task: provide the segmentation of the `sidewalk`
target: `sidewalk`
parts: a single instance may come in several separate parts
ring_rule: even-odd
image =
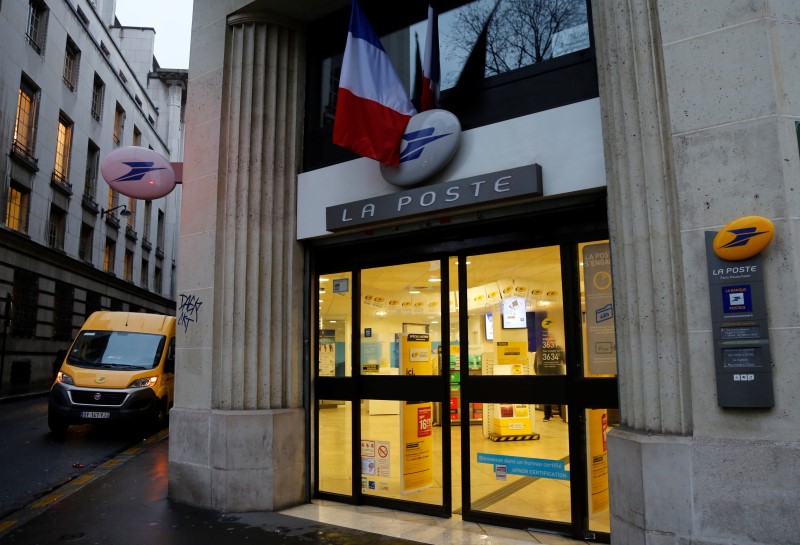
[[[490,535],[477,525],[466,530],[459,526],[472,524],[444,519],[445,525],[431,524],[432,518],[406,514],[412,519],[391,521],[393,511],[374,510],[376,514],[352,512],[360,508],[350,506],[324,507],[318,504],[308,504],[280,513],[261,512],[222,515],[218,513],[189,506],[167,499],[168,435],[166,430],[58,489],[27,507],[0,521],[0,543],[24,545],[62,543],[116,545],[165,544],[180,545],[297,544],[354,545],[411,545],[421,543],[504,545],[528,545],[543,543],[554,545],[584,543],[549,535],[544,540],[525,532],[498,528]],[[375,533],[339,526],[336,521],[350,525],[355,518]],[[393,536],[420,535],[420,542]]]

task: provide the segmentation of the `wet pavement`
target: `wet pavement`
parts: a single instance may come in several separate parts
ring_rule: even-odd
[[[185,505],[167,498],[168,440],[165,432],[133,448],[56,490],[27,507],[0,520],[0,543],[20,545],[49,544],[135,545],[148,544],[170,545],[299,544],[354,545],[382,544],[391,545],[412,545],[418,542],[341,527],[277,513],[222,514]]]

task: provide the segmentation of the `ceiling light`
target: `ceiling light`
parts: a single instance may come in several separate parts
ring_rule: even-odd
[[[440,278],[432,277],[427,280],[430,282],[441,282],[441,280]]]
[[[330,279],[326,277],[320,277],[319,280],[321,282],[328,282]]]
[[[411,294],[418,294],[422,293],[418,290],[412,290],[407,293]]]

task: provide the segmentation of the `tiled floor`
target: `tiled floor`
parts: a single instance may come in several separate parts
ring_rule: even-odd
[[[496,474],[493,464],[478,459],[477,452],[485,457],[507,457],[509,462],[564,463],[564,471],[569,472],[567,424],[557,417],[546,423],[541,421],[541,410],[533,412],[533,431],[542,437],[533,441],[497,442],[486,440],[486,432],[480,424],[470,426],[471,472],[471,491],[473,507],[491,513],[568,522],[570,515],[569,479],[520,477],[509,472],[508,476]],[[318,501],[286,511],[289,515],[432,544],[456,545],[460,544],[515,545],[542,543],[557,545],[583,543],[552,534],[483,525],[463,521],[459,515],[461,504],[461,475],[460,430],[455,425],[452,429],[450,462],[452,474],[453,518],[446,519],[364,506],[354,506],[326,501]],[[440,504],[442,500],[442,468],[440,463],[434,463],[432,486],[410,494],[401,492],[397,464],[401,457],[400,418],[397,414],[371,415],[365,408],[362,412],[362,438],[381,441],[390,446],[391,471],[383,480],[377,476],[358,476],[376,484],[367,492],[372,495]],[[350,405],[320,410],[320,490],[348,495],[352,483],[349,441]],[[605,509],[592,518],[592,529],[608,532],[608,513]],[[434,460],[441,460],[441,427],[433,429],[434,447]]]
[[[456,514],[450,520],[441,518],[364,506],[354,506],[326,501],[315,501],[310,504],[306,504],[283,511],[282,514],[371,532],[436,545],[528,545],[537,544],[560,545],[581,545],[587,542],[571,540],[565,537],[538,532],[518,530],[462,521]]]

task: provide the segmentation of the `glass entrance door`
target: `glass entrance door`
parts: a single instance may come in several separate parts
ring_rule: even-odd
[[[450,422],[443,419],[443,402],[446,398],[446,378],[442,373],[442,325],[449,317],[442,315],[443,285],[447,285],[447,271],[442,275],[442,260],[429,260],[319,276],[320,305],[317,379],[318,403],[318,476],[320,493],[344,494],[357,502],[446,516],[450,514],[450,463]]]
[[[314,386],[316,405],[316,494],[322,497],[445,516],[457,513],[467,520],[515,527],[551,530],[581,538],[608,535],[608,489],[606,467],[605,432],[616,423],[616,368],[608,244],[603,241],[533,247],[501,252],[451,254],[390,265],[358,268],[318,276],[319,306]]]
[[[617,404],[607,387],[615,385],[616,364],[614,351],[613,300],[611,292],[608,245],[602,242],[552,246],[484,254],[467,255],[451,260],[451,270],[457,278],[457,304],[450,322],[460,321],[456,337],[451,340],[451,361],[460,381],[459,398],[460,420],[463,483],[462,512],[465,519],[518,527],[535,527],[562,532],[580,539],[609,533],[607,465],[605,435],[616,413],[606,409]],[[586,288],[586,270],[602,289]],[[587,325],[587,306],[592,310],[592,322]]]

